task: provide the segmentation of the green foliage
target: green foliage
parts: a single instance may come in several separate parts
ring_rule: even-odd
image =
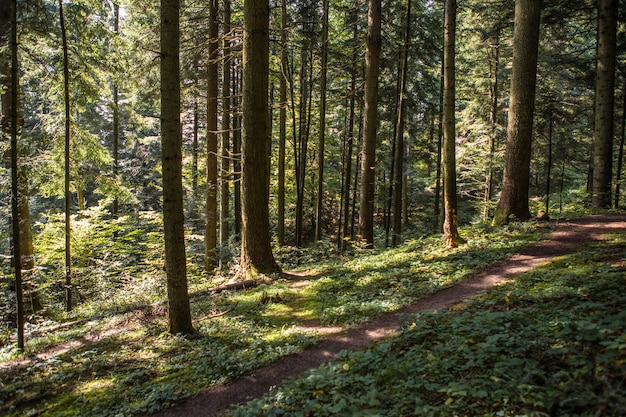
[[[133,305],[140,305],[163,296],[162,245],[160,230],[161,220],[159,215],[153,212],[124,215],[114,221],[103,207],[94,207],[72,216],[72,232],[71,239],[73,283],[76,287],[77,300],[82,301],[76,314],[89,314],[94,311],[126,309]],[[58,315],[63,309],[64,287],[60,284],[64,280],[63,269],[65,253],[64,228],[64,219],[62,215],[50,215],[46,221],[35,225],[39,232],[35,235],[36,261],[38,268],[39,287],[48,298],[49,314],[53,316]],[[81,305],[89,311],[80,311]],[[118,237],[114,239],[114,233],[118,233]]]
[[[340,415],[361,416],[381,415],[388,416],[448,416],[452,415],[475,416],[553,415],[566,416],[621,416],[626,408],[626,388],[624,384],[626,356],[626,339],[624,335],[626,281],[624,271],[626,240],[622,234],[610,241],[535,269],[450,311],[436,313],[424,312],[412,318],[412,323],[403,328],[398,336],[367,351],[345,354],[336,361],[311,371],[302,378],[291,380],[261,399],[255,400],[231,413],[232,417],[289,415],[314,416]]]
[[[26,351],[22,354],[10,343],[0,350],[0,361],[25,360],[24,365],[12,365],[3,371],[3,385],[0,389],[0,412],[10,415],[25,415],[41,409],[48,415],[78,415],[111,416],[153,411],[172,405],[204,388],[231,380],[284,356],[315,344],[320,336],[308,329],[311,323],[323,322],[348,326],[396,309],[454,282],[536,239],[547,230],[533,224],[516,224],[497,232],[478,227],[463,232],[469,242],[463,249],[447,251],[436,237],[418,239],[393,250],[357,251],[339,263],[330,243],[322,243],[301,254],[301,262],[318,260],[303,278],[304,289],[292,285],[291,280],[277,279],[272,284],[245,291],[212,294],[206,290],[220,282],[201,275],[200,269],[190,268],[191,305],[196,334],[189,338],[168,335],[165,305],[158,301],[165,299],[159,216],[149,212],[123,216],[113,223],[104,209],[91,209],[74,218],[75,273],[82,301],[70,315],[63,313],[61,272],[55,265],[62,260],[63,224],[53,216],[41,227],[36,244],[43,290],[56,304],[48,302],[47,319],[33,320],[28,329]],[[113,239],[113,231],[118,231],[118,239]],[[191,242],[197,240],[197,235],[190,235]],[[78,320],[73,325],[66,320]]]

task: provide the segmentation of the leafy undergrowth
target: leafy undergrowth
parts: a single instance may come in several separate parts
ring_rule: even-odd
[[[451,416],[625,416],[626,410],[626,236],[622,235],[519,276],[515,280],[462,304],[447,312],[419,314],[399,335],[369,350],[343,354],[337,361],[309,372],[301,379],[292,379],[263,398],[255,400],[231,413],[231,417],[260,416]]]
[[[168,335],[164,306],[145,295],[132,293],[141,289],[130,275],[110,288],[105,275],[90,278],[95,285],[113,292],[98,295],[90,305],[89,297],[66,320],[84,319],[74,325],[54,330],[29,332],[25,354],[20,354],[11,343],[0,349],[2,380],[0,387],[0,414],[11,416],[37,415],[124,416],[161,409],[194,395],[201,389],[231,380],[282,357],[315,344],[320,336],[300,324],[320,323],[347,326],[373,318],[387,311],[395,310],[441,288],[452,285],[465,277],[537,240],[551,229],[548,224],[516,224],[496,231],[478,227],[462,230],[468,243],[453,251],[444,248],[439,237],[414,239],[393,250],[356,251],[341,260],[321,261],[308,267],[305,287],[295,286],[292,279],[277,279],[270,285],[245,291],[211,294],[202,291],[213,284],[190,268],[190,288],[201,292],[191,300],[196,334],[190,337]],[[150,297],[161,292],[163,278],[150,277],[150,273],[158,274],[159,256],[150,234],[145,241],[139,235],[131,238],[143,244],[142,262],[133,273],[141,277],[138,282],[150,282]],[[303,254],[309,260],[316,257],[314,250]],[[106,238],[90,239],[104,247]],[[140,308],[128,309],[140,305],[143,296],[147,303]],[[86,245],[84,251],[95,251]],[[89,294],[99,292],[91,287]],[[151,219],[146,225],[154,227]]]

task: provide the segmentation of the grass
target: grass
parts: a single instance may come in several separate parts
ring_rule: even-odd
[[[626,236],[622,235],[518,276],[515,280],[462,304],[452,311],[438,313],[426,312],[415,316],[412,324],[401,330],[399,335],[365,351],[347,353],[331,364],[312,370],[300,379],[292,379],[263,398],[255,400],[231,413],[231,417],[256,416],[389,416],[622,416],[626,414],[626,310]]]
[[[401,307],[442,288],[452,285],[467,276],[537,240],[551,229],[547,224],[519,224],[496,230],[478,226],[461,230],[468,244],[453,250],[444,248],[439,237],[414,239],[395,249],[358,250],[340,259],[323,245],[300,251],[301,268],[307,270],[305,286],[295,287],[292,280],[277,279],[270,285],[250,290],[210,295],[203,291],[216,284],[190,264],[190,288],[202,295],[191,298],[196,334],[190,337],[169,335],[162,305],[164,277],[160,265],[160,254],[155,237],[159,223],[151,216],[141,215],[137,218],[120,219],[120,226],[131,231],[139,223],[146,233],[125,235],[127,247],[108,238],[108,232],[100,226],[85,230],[82,251],[87,254],[100,254],[100,260],[85,257],[83,266],[84,296],[82,304],[71,314],[62,313],[60,308],[48,315],[60,322],[87,318],[79,324],[55,331],[42,331],[53,322],[37,324],[30,330],[42,330],[39,335],[28,339],[26,351],[20,354],[11,343],[0,349],[0,366],[10,360],[26,360],[23,365],[4,369],[0,394],[0,413],[9,416],[35,415],[58,416],[71,415],[114,416],[150,412],[172,405],[204,388],[231,380],[284,356],[315,344],[320,336],[299,325],[314,323],[348,327]],[[55,348],[64,350],[48,357],[36,357],[39,352]],[[42,232],[42,237],[53,243],[53,238]],[[120,245],[115,251],[111,245]]]

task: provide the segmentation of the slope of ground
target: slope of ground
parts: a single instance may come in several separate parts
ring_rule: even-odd
[[[626,218],[622,215],[599,215],[585,217],[560,223],[549,239],[525,249],[520,253],[497,264],[454,286],[443,290],[395,313],[386,315],[367,323],[345,331],[340,331],[327,337],[314,348],[283,358],[268,366],[229,384],[218,386],[203,392],[179,406],[161,411],[158,416],[216,416],[230,409],[233,404],[239,404],[264,394],[272,387],[281,384],[286,378],[302,375],[305,371],[333,360],[339,352],[359,350],[395,333],[407,318],[420,311],[445,309],[540,265],[545,264],[601,239],[607,234],[624,231],[626,227]],[[454,396],[446,396],[441,403],[453,403]]]

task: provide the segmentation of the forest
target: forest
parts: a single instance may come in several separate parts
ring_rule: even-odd
[[[0,213],[0,415],[130,416],[157,413],[296,354],[321,347],[325,339],[394,313],[553,240],[568,229],[579,243],[501,285],[445,308],[411,313],[395,334],[363,350],[348,351],[244,405],[214,412],[233,416],[274,415],[425,416],[626,415],[625,236],[623,161],[626,119],[626,6],[618,0],[443,0],[437,1],[315,0],[0,0]],[[605,224],[591,239],[587,219]]]

